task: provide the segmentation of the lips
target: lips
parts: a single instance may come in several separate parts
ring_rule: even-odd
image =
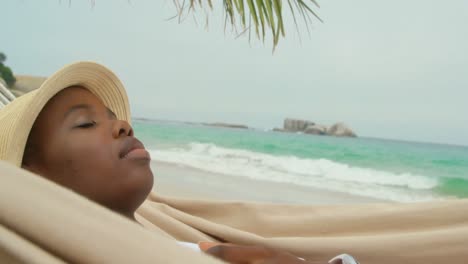
[[[149,154],[146,150],[144,146],[140,141],[135,138],[131,137],[129,137],[124,140],[119,153],[119,159],[136,158],[150,159]]]

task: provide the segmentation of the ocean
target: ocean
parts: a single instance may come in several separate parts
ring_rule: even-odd
[[[439,199],[468,197],[468,147],[367,138],[344,138],[266,131],[251,129],[234,129],[176,122],[136,120],[133,124],[136,135],[145,145],[154,160],[175,163],[221,174],[252,178],[258,180],[293,184],[400,202],[426,201]]]

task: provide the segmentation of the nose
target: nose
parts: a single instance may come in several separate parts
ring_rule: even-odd
[[[134,134],[133,130],[129,123],[123,120],[115,120],[113,125],[112,136],[115,138],[130,136],[133,136]]]

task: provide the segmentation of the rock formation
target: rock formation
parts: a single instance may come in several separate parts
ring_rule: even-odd
[[[356,134],[348,127],[343,123],[337,123],[328,128],[327,130],[327,134],[330,135],[341,137],[356,137]]]
[[[237,124],[233,124],[217,122],[218,123],[201,123],[201,124],[206,126],[223,127],[227,128],[244,129],[249,129],[249,127],[245,125]]]
[[[273,128],[272,131],[277,132],[289,132],[287,131],[282,128]]]
[[[298,119],[286,118],[284,122],[283,128],[274,128],[273,131],[282,132],[301,132],[306,134],[319,135],[325,135],[343,137],[356,137],[356,134],[347,126],[341,122],[335,124],[328,128],[327,126],[315,123],[311,121]]]
[[[322,125],[314,124],[316,125],[309,125],[304,131],[304,133],[308,134],[321,135],[326,135],[327,133],[327,127]]]
[[[306,120],[302,120],[286,118],[284,121],[284,130],[292,132],[301,132],[305,130],[308,126],[316,124],[314,123]]]

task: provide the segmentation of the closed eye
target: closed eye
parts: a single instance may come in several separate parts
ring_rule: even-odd
[[[78,128],[88,128],[92,127],[96,125],[96,122],[94,121],[90,122],[88,122],[75,126]]]

